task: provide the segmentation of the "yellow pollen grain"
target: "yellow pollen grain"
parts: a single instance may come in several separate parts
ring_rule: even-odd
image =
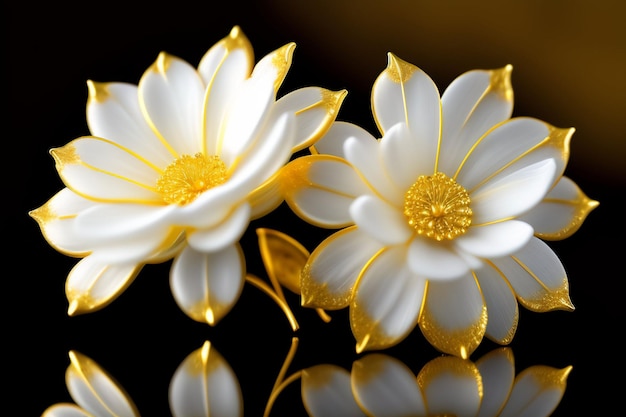
[[[404,205],[404,213],[408,220],[409,225],[413,227],[417,234],[431,238],[437,241],[451,240],[465,233],[471,224],[472,213],[469,194],[463,187],[440,171],[431,176],[420,176],[405,194]]]
[[[185,205],[193,201],[199,195],[205,191],[225,183],[228,178],[226,167],[224,163],[218,155],[206,156],[202,153],[198,153],[193,156],[187,155],[181,156],[168,166],[157,181],[157,190],[162,196],[164,201],[169,204]]]

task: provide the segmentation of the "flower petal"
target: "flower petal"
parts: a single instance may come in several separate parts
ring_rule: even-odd
[[[381,249],[381,245],[359,229],[353,226],[334,233],[323,241],[312,253],[302,272],[301,278],[302,306],[316,307],[328,310],[340,309],[348,306],[352,295],[353,286],[360,272],[369,260]]]
[[[513,390],[507,403],[499,416],[504,417],[522,416],[543,417],[550,416],[559,404],[565,391],[567,378],[572,369],[571,365],[562,369],[558,369],[541,365],[536,365],[524,370],[516,377]]]
[[[415,328],[422,304],[426,284],[426,280],[416,275],[408,268],[406,260],[407,252],[405,246],[398,246],[381,252],[368,263],[361,273],[356,285],[350,307],[350,320],[352,331],[357,341],[357,353],[372,349],[382,349],[395,345],[405,338]]]
[[[527,117],[512,119],[496,127],[478,140],[472,148],[456,172],[457,180],[468,189],[478,188],[483,182],[495,180],[517,170],[546,159],[554,159],[556,166],[551,183],[555,183],[557,178],[563,173],[569,156],[569,145],[574,129],[560,129],[539,120]]]
[[[251,44],[239,27],[235,26],[228,35],[210,48],[201,59],[197,69],[206,86],[204,130],[205,134],[204,149],[206,155],[217,155],[217,141],[221,134],[222,125],[232,100],[241,86],[251,73],[254,63],[254,56]]]
[[[427,416],[442,416],[447,415],[461,417],[471,417],[475,416],[480,406],[483,391],[482,389],[481,376],[475,364],[467,360],[452,356],[441,356],[432,360],[422,367],[417,377],[418,384],[424,396],[428,409]]]
[[[513,107],[513,92],[509,76],[513,67],[509,65],[503,68],[494,70],[474,70],[466,72],[455,79],[446,89],[442,95],[442,144],[438,170],[449,175],[455,172],[467,154],[480,138],[492,127],[510,118]]]
[[[284,200],[281,190],[280,171],[278,171],[273,176],[260,186],[253,190],[248,196],[248,202],[251,206],[251,210],[250,219],[258,219],[271,212],[282,204]]]
[[[72,269],[67,278],[65,288],[66,296],[69,302],[68,315],[73,316],[93,312],[103,308],[122,294],[134,280],[144,265],[134,263],[114,265],[103,263],[93,256],[87,256],[78,262]]]
[[[420,143],[412,137],[405,123],[399,123],[388,130],[385,135],[380,141],[380,147],[381,157],[383,161],[383,171],[391,180],[395,187],[391,188],[398,190],[399,203],[403,203],[404,194],[420,175],[431,174],[427,167],[420,165],[421,160],[417,157],[422,152],[419,148]]]
[[[372,353],[357,360],[353,363],[351,376],[354,395],[363,409],[367,411],[367,415],[380,417],[385,416],[424,416],[428,415],[425,402],[414,375],[408,367],[397,359],[387,355]]]
[[[312,417],[349,416],[359,417],[360,416],[366,417],[357,404],[352,393],[350,375],[345,369],[335,365],[323,364],[325,365],[318,365],[307,368],[302,371],[301,388],[302,400],[308,416]]]
[[[490,417],[499,416],[499,413],[508,399],[514,382],[515,374],[513,351],[509,348],[500,348],[492,351],[479,359],[476,363],[482,379],[483,391],[484,395],[481,404],[479,413],[476,417]]]
[[[49,407],[44,411],[41,417],[93,417],[91,414],[83,410],[79,407],[73,404],[67,403],[60,403]]]
[[[465,359],[478,347],[485,333],[487,325],[487,313],[483,297],[472,274],[468,273],[464,276],[454,281],[429,281],[423,309],[420,315],[419,324],[423,334],[435,348],[443,352],[461,357]]]
[[[199,252],[217,252],[231,245],[239,240],[245,231],[250,221],[250,215],[251,209],[249,203],[244,203],[235,208],[232,213],[219,224],[209,229],[196,230],[188,233],[187,238],[189,245]]]
[[[506,256],[522,248],[533,237],[533,230],[531,226],[524,222],[515,220],[510,220],[483,226],[470,227],[465,234],[455,239],[453,244],[460,250],[465,251],[477,257],[492,258],[497,257]]]
[[[140,105],[148,122],[158,136],[171,151],[175,152],[177,157],[184,155],[193,155],[201,150],[202,145],[201,124],[203,112],[205,89],[203,81],[195,69],[188,63],[174,56],[161,52],[152,66],[148,68],[141,78],[138,87]]]
[[[547,244],[537,238],[532,238],[526,246],[511,256],[492,260],[496,267],[501,270],[515,292],[520,303],[528,309],[538,312],[552,311],[556,309],[570,311],[574,310],[569,295],[569,289],[566,271],[558,257]]]
[[[535,231],[535,235],[540,238],[547,240],[559,240],[564,239],[570,236],[578,230],[590,212],[598,206],[598,202],[587,197],[577,185],[570,179],[562,176],[556,185],[539,204],[529,212],[521,216],[520,219],[532,225]]]
[[[66,384],[69,392],[75,402],[88,412],[99,417],[140,417],[135,405],[122,387],[118,385],[112,377],[94,361],[81,353],[71,350],[69,354],[71,363],[66,372]]]
[[[279,113],[286,112],[291,112],[295,113],[296,129],[296,136],[292,153],[310,146],[323,136],[335,120],[341,105],[347,93],[347,90],[336,91],[332,91],[318,87],[305,87],[291,92],[277,100],[274,110]]]
[[[243,396],[236,375],[230,366],[218,351],[212,346],[210,342],[206,341],[201,348],[194,351],[184,359],[173,374],[169,387],[169,399],[171,412],[174,417],[209,416],[214,417],[226,417],[243,416]]]
[[[410,227],[403,213],[395,207],[391,206],[384,201],[376,197],[369,195],[363,195],[354,200],[350,207],[350,213],[357,226],[375,239],[386,245],[393,245],[405,243],[413,235],[413,231]]]
[[[90,132],[94,136],[110,140],[134,155],[139,155],[151,164],[160,167],[165,167],[170,163],[174,156],[161,140],[157,136],[145,119],[140,109],[137,86],[124,83],[103,83],[88,81],[89,98],[87,104],[87,120]]]
[[[57,170],[64,183],[75,192],[87,198],[117,202],[139,202],[148,204],[163,203],[162,198],[156,189],[156,185],[159,173],[158,168],[150,165],[148,161],[109,141],[92,137],[82,137],[72,141],[61,148],[55,148],[50,151],[55,160]]]
[[[469,266],[467,262],[463,257],[456,253],[451,245],[441,242],[436,242],[428,238],[418,237],[414,238],[409,246],[408,260],[408,264],[414,273],[431,279],[444,280],[456,279],[465,274],[469,271]]]
[[[404,122],[408,127],[421,152],[415,155],[417,165],[424,168],[428,172],[433,172],[435,165],[436,155],[440,138],[441,110],[441,104],[438,89],[430,77],[419,68],[400,59],[389,52],[387,67],[375,81],[372,92],[372,106],[375,119],[380,130],[383,135],[397,123]]]
[[[376,140],[370,133],[360,126],[350,123],[342,121],[335,121],[323,137],[316,142],[311,148],[311,154],[327,154],[346,159],[346,156],[344,152],[344,144],[347,139],[353,137],[360,141],[366,141]]]
[[[224,119],[220,131],[222,135],[218,138],[217,151],[227,167],[239,163],[242,154],[249,152],[249,148],[262,138],[260,133],[269,117],[270,111],[274,102],[274,94],[273,83],[261,77],[248,78],[238,90],[230,105],[229,110]]]
[[[53,248],[60,252],[70,256],[82,257],[87,255],[91,248],[75,233],[74,224],[76,216],[81,212],[94,206],[96,203],[90,200],[84,199],[67,188],[63,188],[42,206],[29,212],[30,216],[37,221],[44,237]]]
[[[199,252],[190,247],[186,247],[174,260],[170,273],[170,285],[172,293],[179,307],[191,318],[199,322],[205,322],[211,325],[217,324],[226,313],[230,311],[238,299],[242,290],[245,278],[245,260],[239,244],[233,244],[218,252],[206,253]]]
[[[348,161],[352,164],[372,190],[382,198],[394,205],[401,205],[403,202],[403,192],[396,187],[387,172],[387,168],[384,165],[379,141],[375,140],[364,140],[355,137],[347,139],[344,144],[344,152]]]
[[[471,194],[471,207],[473,211],[472,224],[479,225],[517,216],[529,210],[543,199],[551,186],[556,166],[553,159],[549,159],[532,164],[495,181],[488,183]]]
[[[338,228],[354,224],[349,212],[350,205],[358,195],[370,191],[350,164],[343,159],[328,155],[314,155],[297,158],[285,166],[281,171],[281,190],[287,203],[293,212],[306,221],[321,227],[332,228]]]
[[[485,265],[474,271],[484,298],[487,309],[488,319],[486,334],[490,339],[504,345],[509,344],[512,340],[516,331],[519,319],[519,314],[518,303],[513,290],[508,282],[501,272],[492,266]]]

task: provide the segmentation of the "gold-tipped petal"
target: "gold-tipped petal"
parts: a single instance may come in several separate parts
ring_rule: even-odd
[[[490,80],[489,91],[497,93],[501,98],[507,101],[513,101],[513,91],[511,81],[511,74],[513,67],[509,64],[504,67],[499,69],[493,70],[489,73],[491,74]]]
[[[296,240],[282,232],[266,228],[258,228],[257,232],[259,247],[264,265],[270,279],[274,283],[278,283],[296,294],[300,294],[300,275],[305,265],[310,254],[308,250]]]
[[[551,289],[543,287],[544,291],[537,295],[536,298],[524,297],[518,296],[519,302],[526,308],[535,312],[544,312],[556,310],[572,311],[576,310],[569,296],[569,285],[567,277],[564,277],[560,286],[556,288]]]
[[[110,94],[109,87],[110,83],[105,83],[89,80],[87,81],[88,93],[88,106],[93,102],[102,103],[111,97],[111,92]]]
[[[350,322],[353,334],[357,341],[355,350],[357,354],[367,351],[385,349],[398,343],[405,337],[396,337],[387,335],[381,328],[379,322],[368,315],[365,308],[362,308],[358,305],[353,303],[350,307]]]
[[[449,375],[460,382],[467,379],[473,380],[475,382],[478,395],[482,398],[484,394],[483,389],[482,377],[478,368],[473,362],[454,356],[442,356],[432,360],[422,367],[417,376],[417,382],[422,390],[427,392],[429,387],[440,378],[449,378]],[[450,381],[445,386],[451,386]]]
[[[407,62],[399,58],[392,53],[388,53],[388,63],[384,73],[388,76],[391,81],[398,83],[404,83],[410,79],[413,74],[418,68],[414,65]]]
[[[296,116],[302,117],[308,111],[314,110],[321,107],[324,111],[324,115],[319,122],[315,120],[314,127],[306,127],[312,131],[303,139],[299,139],[297,143],[292,150],[293,153],[314,145],[328,130],[336,119],[342,104],[348,93],[347,90],[334,91],[320,88],[320,100],[296,111]]]

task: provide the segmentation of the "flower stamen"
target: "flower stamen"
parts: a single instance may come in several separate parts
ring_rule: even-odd
[[[404,205],[404,213],[408,219],[408,223],[413,227],[418,234],[440,241],[446,239],[451,240],[465,233],[471,224],[472,212],[470,205],[470,198],[468,192],[454,180],[440,172],[430,176],[421,175],[405,194]]]
[[[164,201],[169,204],[185,205],[191,202],[199,195],[205,191],[225,183],[228,178],[226,167],[224,163],[219,156],[215,155],[207,156],[201,153],[198,153],[193,156],[187,155],[183,155],[170,164],[159,178],[156,185],[158,191],[162,196]]]

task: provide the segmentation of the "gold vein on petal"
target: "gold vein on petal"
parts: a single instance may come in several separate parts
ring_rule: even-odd
[[[156,60],[150,69],[156,72],[165,77],[168,69],[172,62],[174,57],[165,52],[160,52]]]
[[[489,91],[496,93],[502,98],[507,101],[513,101],[513,91],[510,76],[513,68],[510,64],[500,69],[490,71],[491,73]]]
[[[87,80],[88,92],[88,105],[92,102],[102,103],[110,98],[111,94],[108,87],[110,83],[95,82],[91,80]]]
[[[442,351],[451,354],[459,356],[466,360],[472,352],[478,347],[481,342],[484,335],[487,324],[487,313],[486,306],[483,304],[478,320],[474,323],[464,328],[452,331],[446,329],[438,323],[437,317],[433,315],[428,308],[427,302],[425,302],[424,307],[419,317],[418,322],[422,332],[426,338],[433,346]]]
[[[193,352],[185,363],[185,371],[191,376],[207,376],[220,366],[222,359],[221,355],[214,349],[209,341],[205,341],[202,347]]]
[[[320,138],[326,133],[334,121],[335,121],[340,108],[347,94],[347,90],[333,91],[321,88],[320,89],[320,100],[308,106],[296,111],[296,116],[321,106],[326,114],[315,130],[311,133],[309,137],[299,142],[292,150],[292,152],[296,152],[307,147],[311,147]]]
[[[388,55],[388,64],[385,72],[391,81],[401,84],[409,80],[413,74],[418,68],[415,66],[399,58],[390,52]]]
[[[231,52],[236,49],[243,49],[249,56],[249,62],[253,62],[252,48],[250,43],[248,39],[241,30],[239,26],[234,26],[227,37],[223,38],[222,42],[227,52]]]

